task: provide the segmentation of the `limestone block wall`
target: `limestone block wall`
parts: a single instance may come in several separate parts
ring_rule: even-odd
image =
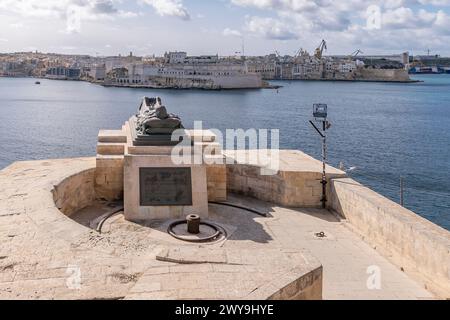
[[[95,168],[94,168],[76,174],[65,179],[53,189],[53,195],[54,201],[58,209],[67,216],[70,216],[74,213],[90,205],[96,198],[94,185],[95,175]]]
[[[256,166],[236,164],[227,166],[228,190],[231,192],[248,196],[289,207],[317,207],[321,205],[322,191],[322,186],[320,183],[321,177],[321,173],[288,172],[280,171],[277,175],[269,176],[261,175],[261,168]]]
[[[323,268],[321,267],[308,273],[286,286],[282,288],[277,292],[268,298],[268,300],[294,301],[303,300],[322,300],[323,280]]]
[[[403,69],[379,69],[363,68],[358,70],[357,80],[381,81],[405,82],[409,81],[411,80],[409,76],[408,71]]]
[[[97,169],[95,173],[95,190],[98,198],[109,201],[114,201],[123,199],[124,181],[124,157],[127,139],[125,131],[123,127],[122,130],[101,130],[98,137],[97,152]]]
[[[227,187],[229,192],[240,194],[256,198],[264,201],[268,201],[280,204],[282,203],[282,187],[283,181],[278,175],[272,176],[265,176],[261,175],[261,168],[257,166],[236,163],[236,164],[227,165],[227,180],[228,182]]]
[[[279,156],[281,160],[279,171],[273,175],[263,175],[264,170],[262,166],[245,162],[236,162],[227,165],[227,187],[229,192],[240,194],[288,207],[317,207],[321,206],[322,192],[322,186],[321,181],[322,177],[321,168],[321,163],[299,151],[285,150],[281,150]],[[345,176],[345,173],[330,167],[328,169],[328,179],[338,176]],[[253,150],[243,151],[248,154],[259,151]]]
[[[346,218],[351,227],[363,237],[365,241],[372,245],[385,256],[392,260],[396,265],[425,283],[428,289],[445,298],[450,298],[450,232],[428,221],[351,179],[335,179],[331,180],[330,207]]]
[[[97,155],[97,167],[95,175],[95,190],[98,198],[109,201],[115,201],[123,199],[124,187],[124,156],[107,156]]]
[[[227,169],[225,165],[206,165],[207,179],[208,201],[215,202],[227,201]]]

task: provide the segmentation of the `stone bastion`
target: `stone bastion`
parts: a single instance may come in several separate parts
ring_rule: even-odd
[[[321,163],[300,151],[280,150],[279,170],[274,175],[264,175],[263,166],[247,159],[265,150],[223,151],[211,131],[189,131],[195,145],[208,152],[206,156],[227,159],[224,163],[207,165],[191,172],[198,178],[204,177],[204,184],[193,181],[192,201],[173,208],[166,205],[147,205],[126,194],[135,189],[130,178],[131,168],[140,162],[135,159],[154,161],[168,155],[168,149],[134,146],[128,122],[119,130],[101,131],[98,138],[97,158],[88,158],[17,162],[0,172],[0,298],[65,299],[353,299],[430,299],[450,297],[450,236],[448,232],[347,177],[345,173],[332,167],[327,168],[329,183],[327,209],[322,209]],[[204,220],[215,224],[222,234],[213,241],[201,243],[176,239],[167,232],[172,222],[194,212],[200,212]],[[383,286],[374,291],[367,283],[367,269],[376,265],[382,272]]]

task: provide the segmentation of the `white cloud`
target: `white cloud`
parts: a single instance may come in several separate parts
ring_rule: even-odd
[[[415,47],[413,46],[443,48],[448,51],[448,47],[450,32],[450,17],[446,8],[450,6],[450,0],[348,0],[344,1],[324,0],[230,0],[231,3],[238,6],[258,9],[272,16],[271,18],[254,16],[246,22],[248,30],[268,39],[296,39],[301,37],[302,41],[315,43],[319,39],[325,38],[339,46],[353,47],[364,45],[368,48],[379,49],[389,49],[401,47],[405,50]],[[377,30],[370,30],[366,29],[367,21],[367,8],[375,4],[379,6],[381,14],[381,27]]]
[[[173,16],[178,17],[184,20],[190,20],[190,15],[188,11],[184,6],[181,0],[143,0],[143,2],[153,7],[160,16]]]
[[[246,28],[249,32],[261,35],[262,36],[267,39],[278,40],[290,40],[298,38],[297,34],[292,31],[290,27],[280,20],[269,18],[254,17],[250,17],[246,23]]]
[[[74,7],[82,15],[82,19],[96,20],[101,18],[122,17],[132,17],[136,15],[131,12],[122,11],[117,9],[115,4],[119,0],[19,0],[0,0],[0,11],[7,12],[19,15],[23,17],[36,18],[65,18],[69,9]]]
[[[439,33],[450,34],[450,16],[440,9],[438,12],[431,12],[421,9],[416,12],[409,8],[401,7],[394,10],[388,11],[382,15],[382,28],[390,30],[396,30],[405,29],[419,31],[419,30]]]
[[[321,0],[317,1],[307,0],[231,0],[234,4],[247,7],[251,7],[252,6],[261,9],[291,10],[296,11],[312,10],[317,8],[321,5],[325,5],[324,4],[331,1],[327,0]]]
[[[242,35],[242,34],[239,30],[229,29],[231,28],[226,28],[225,30],[224,28],[223,35],[226,36],[232,36],[241,37]]]
[[[291,54],[302,46],[311,52],[323,38],[327,40],[330,54],[347,54],[359,48],[368,54],[414,49],[416,54],[428,48],[443,55],[450,54],[450,0],[238,0],[197,1],[199,5],[192,5],[192,13],[189,6],[189,0],[0,0],[0,26],[4,32],[0,38],[8,38],[9,42],[2,41],[1,45],[9,50],[25,50],[24,46],[39,45],[40,50],[58,45],[75,46],[80,50],[90,51],[100,45],[99,51],[115,54],[124,47],[123,39],[133,38],[132,43],[137,43],[148,36],[148,30],[155,30],[162,21],[135,18],[131,24],[121,18],[142,16],[150,11],[162,16],[171,16],[187,20],[191,15],[199,22],[180,30],[179,25],[170,19],[163,22],[164,34],[156,32],[152,35],[155,50],[172,49],[186,50],[200,54],[204,51],[216,50],[234,52],[235,38],[253,36],[246,51],[257,54],[275,50]],[[76,6],[81,10],[82,36],[67,37],[63,31],[69,19],[67,9],[71,6]],[[366,12],[369,5],[378,5],[381,11],[380,28],[371,30],[367,26]],[[227,10],[230,3],[240,6],[242,10]],[[208,2],[208,8],[198,8]],[[218,11],[220,19],[213,20]],[[297,40],[274,42],[273,40]],[[104,47],[106,42],[112,47]],[[140,52],[147,53],[141,47]]]
[[[13,23],[9,25],[11,28],[19,29],[24,27],[24,24],[22,23]]]
[[[442,6],[450,6],[450,0],[418,0],[418,2],[424,5]]]

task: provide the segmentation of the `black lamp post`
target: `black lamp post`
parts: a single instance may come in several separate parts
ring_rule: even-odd
[[[321,184],[322,184],[322,198],[321,202],[324,209],[326,208],[327,198],[327,179],[326,175],[327,153],[327,136],[326,131],[331,127],[331,123],[327,119],[328,114],[327,112],[328,106],[325,104],[313,104],[313,115],[316,122],[322,122],[322,130],[318,128],[314,122],[310,121],[311,124],[319,134],[322,138],[322,154],[323,172]]]

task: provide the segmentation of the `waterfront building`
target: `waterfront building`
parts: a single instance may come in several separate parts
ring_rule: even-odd
[[[171,64],[179,64],[184,63],[184,62],[187,57],[187,53],[185,52],[168,52],[170,53],[165,53],[164,58],[167,60],[164,62]]]
[[[94,65],[89,68],[88,76],[95,81],[104,81],[104,80],[106,77],[106,66],[103,64],[99,65],[95,64],[97,65]]]
[[[165,63],[151,62],[145,63],[141,61],[136,63],[130,63],[120,68],[122,72],[108,73],[105,85],[117,86],[132,86],[166,88],[192,88],[215,89],[256,88],[260,88],[264,85],[261,76],[256,73],[249,72],[246,63],[241,60],[221,59],[217,56],[200,56],[190,57],[184,52],[171,52],[165,54]]]
[[[27,76],[46,77],[54,79],[80,79],[98,82],[108,85],[121,85],[130,84],[148,87],[194,88],[217,89],[258,88],[266,86],[263,80],[319,80],[410,81],[407,70],[415,66],[409,64],[409,56],[408,52],[398,55],[376,56],[340,56],[324,56],[310,55],[306,50],[301,50],[294,56],[275,54],[253,57],[222,57],[215,55],[190,56],[184,51],[167,52],[163,57],[148,56],[144,57],[137,57],[133,55],[105,57],[93,57],[82,55],[70,55],[31,53],[17,53],[0,56],[0,76]],[[418,66],[437,67],[443,72],[443,68],[450,65],[447,58],[419,61]],[[118,77],[111,71],[123,68],[127,69],[129,78]],[[114,77],[107,77],[110,73]]]
[[[410,57],[409,52],[404,52],[400,54],[386,55],[360,55],[359,57],[360,59],[371,60],[384,60],[388,61],[397,62],[401,64],[406,65],[409,63]],[[347,58],[344,56],[334,56],[335,58],[342,59]]]
[[[47,70],[46,77],[50,79],[63,80],[79,80],[81,75],[81,70],[78,68],[69,68],[67,67],[60,66],[56,67],[51,67]]]
[[[259,74],[261,75],[263,79],[274,79],[276,76],[277,64],[274,60],[270,59],[264,59],[260,61],[256,60],[248,60],[247,63],[248,72],[250,73],[254,73]]]

